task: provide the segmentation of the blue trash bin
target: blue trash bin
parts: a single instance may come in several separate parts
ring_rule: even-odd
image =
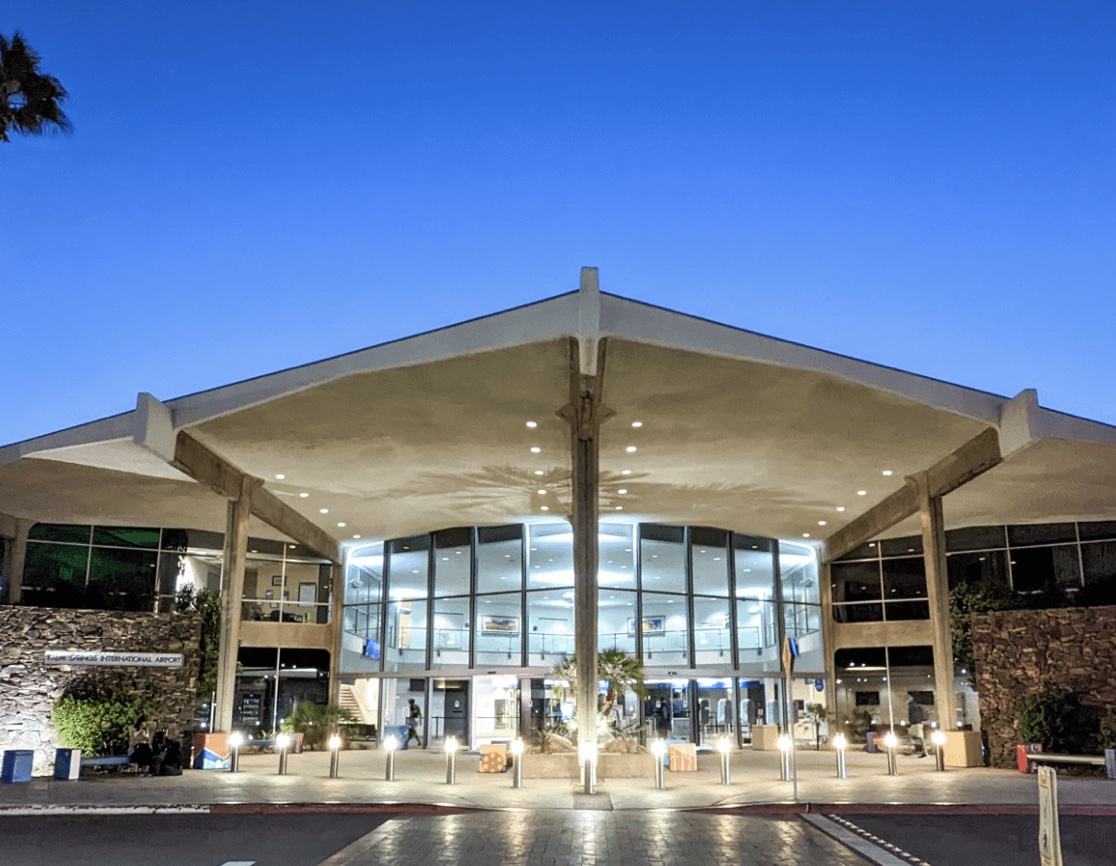
[[[0,772],[0,782],[6,783],[31,782],[34,754],[33,750],[8,750],[3,753],[2,768]]]
[[[56,753],[53,778],[57,780],[77,780],[80,775],[81,750],[58,748]]]

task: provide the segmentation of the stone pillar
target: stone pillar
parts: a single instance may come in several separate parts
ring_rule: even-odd
[[[215,717],[215,731],[231,733],[235,692],[243,593],[248,541],[249,522],[252,492],[262,482],[249,476],[243,476],[239,498],[228,501],[221,588],[222,604]]]
[[[12,604],[20,604],[23,575],[25,567],[28,537],[30,528],[34,525],[34,521],[22,519],[16,519],[15,524],[15,532],[9,543],[4,566],[9,583],[7,603]]]
[[[953,686],[954,674],[948,579],[942,497],[931,495],[926,471],[911,476],[917,488],[932,637],[934,664],[935,698],[939,725],[945,732],[956,728],[956,699]]]
[[[826,708],[830,731],[830,737],[842,729],[837,716],[836,687],[837,672],[835,671],[832,604],[832,584],[829,562],[821,562],[819,566],[822,635],[826,689],[824,704]]]

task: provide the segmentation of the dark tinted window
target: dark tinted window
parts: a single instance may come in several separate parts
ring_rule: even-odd
[[[65,607],[80,607],[85,605],[85,587],[89,550],[88,546],[70,546],[28,542],[23,578],[22,603],[29,605]]]
[[[888,559],[883,560],[883,577],[884,599],[889,601],[899,599],[926,598],[926,585],[924,561],[921,556],[904,558]]]
[[[890,602],[885,607],[886,619],[890,621],[913,620],[929,620],[929,609],[928,602],[916,602]]]
[[[833,612],[834,620],[839,623],[878,622],[883,620],[883,605],[879,603],[873,604],[861,604],[833,605]]]
[[[878,561],[851,563],[833,563],[830,569],[833,591],[833,602],[869,600],[877,600],[881,598],[880,568]]]
[[[1084,572],[1084,581],[1086,585],[1116,578],[1116,542],[1096,542],[1098,543],[1082,544],[1081,549]]]
[[[1075,523],[1055,523],[1053,524],[1023,525],[1008,526],[1008,536],[1011,546],[1035,545],[1077,542]]]
[[[158,528],[146,528],[102,527],[98,526],[93,529],[93,544],[105,546],[156,549],[159,546],[160,532]]]
[[[931,646],[922,646],[898,647],[890,647],[888,651],[889,662],[892,667],[921,667],[933,665],[933,652]]]
[[[922,540],[921,536],[910,536],[902,538],[882,540],[880,543],[882,556],[886,557],[897,556],[902,556],[922,553]]]
[[[856,560],[875,558],[879,555],[878,546],[876,542],[869,542],[859,546],[853,550],[838,559],[837,561]]]
[[[950,554],[947,558],[949,584],[951,588],[963,583],[973,586],[988,585],[1009,589],[1006,552],[1001,550],[979,552]]]
[[[640,536],[642,540],[647,540],[667,542],[671,542],[681,544],[684,540],[684,527],[652,525],[654,524],[640,524]]]
[[[1107,540],[1116,539],[1116,521],[1100,522],[1082,523],[1078,524],[1079,533],[1082,541],[1091,540]]]
[[[1006,546],[1005,531],[1004,526],[985,526],[950,530],[946,531],[946,543],[947,551],[960,551],[1004,548]]]
[[[1080,585],[1077,545],[1063,545],[1052,547],[1043,547],[1015,549],[1011,551],[1011,570],[1013,586],[1016,592],[1036,592],[1052,588],[1077,589]]]
[[[174,529],[163,529],[161,545],[164,550],[175,550],[198,549],[219,551],[223,549],[224,542],[223,534],[198,530]]]
[[[94,606],[101,608],[129,610],[152,610],[154,606],[157,554],[153,551],[98,548],[94,547],[91,555],[88,591],[90,599],[97,602]]]
[[[89,544],[91,527],[87,526],[69,525],[36,524],[30,528],[28,536],[29,540],[37,540],[84,544]]]
[[[881,647],[868,647],[837,650],[834,655],[835,667],[839,669],[847,669],[857,667],[865,667],[884,668],[886,659],[885,650]]]

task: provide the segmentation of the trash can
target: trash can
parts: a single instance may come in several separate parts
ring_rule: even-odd
[[[53,778],[57,780],[76,780],[80,777],[81,759],[81,750],[58,748],[56,752]]]
[[[34,754],[33,750],[8,750],[3,753],[2,766],[0,770],[0,782],[4,783],[31,782]]]

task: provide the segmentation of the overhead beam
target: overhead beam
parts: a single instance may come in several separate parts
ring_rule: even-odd
[[[918,512],[920,500],[918,485],[909,477],[902,487],[826,539],[823,560],[829,562],[844,555]],[[940,497],[958,488],[1002,462],[998,431],[994,428],[988,428],[931,467],[926,472],[926,486],[929,497]]]
[[[245,479],[252,477],[238,468],[187,432],[178,431],[171,465],[230,501],[240,501]],[[250,498],[250,513],[290,538],[335,563],[341,563],[341,549],[338,541],[265,488],[257,487]]]

